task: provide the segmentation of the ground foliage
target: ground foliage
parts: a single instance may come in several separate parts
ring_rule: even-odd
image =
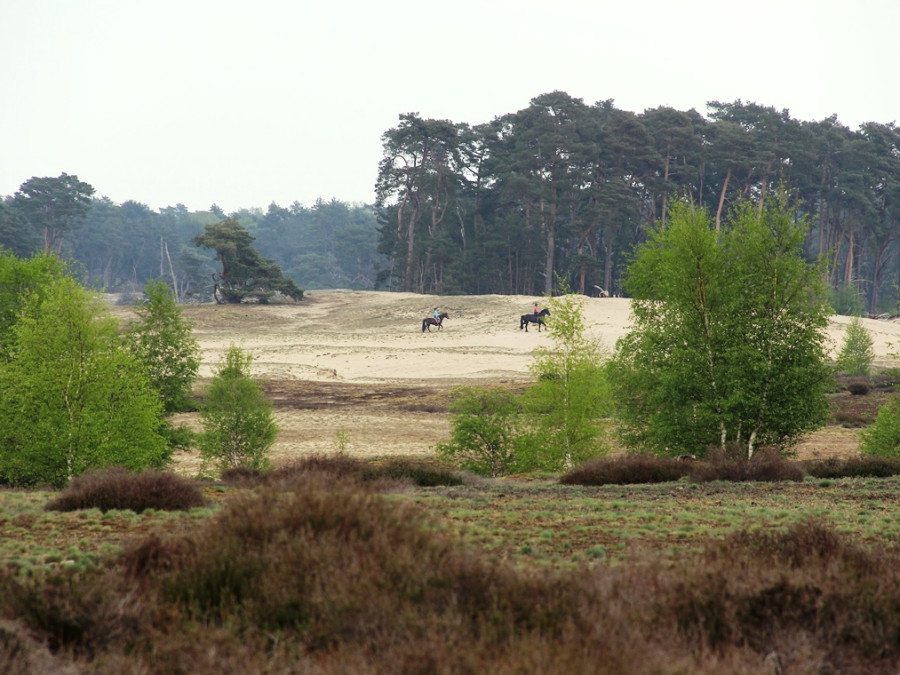
[[[462,486],[447,487],[443,497],[427,491],[418,499],[376,493],[348,477],[349,462],[318,460],[295,472],[294,481],[249,490],[236,489],[219,512],[184,531],[158,531],[124,546],[123,552],[89,568],[51,567],[26,575],[0,572],[4,672],[73,668],[73,672],[329,672],[396,673],[540,672],[755,673],[772,664],[785,672],[893,672],[900,664],[900,619],[894,609],[900,601],[899,553],[882,541],[864,540],[801,513],[791,522],[758,521],[756,529],[736,527],[665,560],[643,553],[627,565],[605,564],[556,568],[484,555],[476,540],[449,526],[436,504],[459,511]],[[517,494],[520,508],[540,491],[498,484],[491,488],[495,499]],[[631,508],[611,495],[597,495],[596,503],[623,522]],[[585,496],[575,486],[553,498],[560,509]],[[652,490],[643,508],[662,497],[672,505],[675,493]],[[707,495],[734,505],[738,502],[719,486]],[[746,499],[766,500],[765,493],[751,488]],[[519,514],[539,518],[542,510],[531,507]],[[472,486],[472,498],[486,487]]]

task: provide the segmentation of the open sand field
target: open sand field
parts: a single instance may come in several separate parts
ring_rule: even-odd
[[[435,444],[448,438],[450,420],[446,408],[450,393],[456,386],[491,384],[522,388],[528,381],[533,349],[551,344],[547,331],[519,330],[519,315],[531,312],[535,298],[528,296],[425,296],[416,294],[333,290],[311,292],[299,303],[280,305],[187,305],[182,314],[193,323],[202,354],[201,378],[208,377],[232,343],[253,354],[253,373],[262,383],[275,408],[280,432],[271,456],[276,465],[305,454],[341,451],[358,456],[430,455]],[[621,298],[583,298],[587,330],[611,351],[617,339],[627,332],[630,320],[630,300]],[[858,430],[831,425],[807,438],[797,450],[800,457],[855,454]],[[877,365],[900,365],[900,321],[862,320],[873,338]],[[436,306],[450,314],[442,329],[422,333],[422,321]],[[835,316],[828,331],[835,350],[839,345],[849,317]],[[190,474],[198,466],[195,455],[178,456],[178,469]],[[194,415],[182,415],[180,423],[195,424]],[[131,310],[116,306],[115,312],[126,319]]]

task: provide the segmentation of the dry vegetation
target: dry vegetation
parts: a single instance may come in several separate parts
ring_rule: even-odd
[[[380,673],[838,673],[894,673],[900,668],[900,519],[895,517],[900,485],[895,466],[867,464],[856,452],[856,435],[892,391],[891,381],[878,381],[864,394],[845,388],[833,395],[833,423],[804,442],[793,459],[755,468],[719,463],[658,463],[642,458],[619,459],[585,468],[584,479],[524,476],[503,480],[476,479],[436,464],[429,450],[448,430],[447,406],[454,386],[484,382],[522,388],[531,351],[547,335],[519,332],[517,315],[529,309],[532,298],[439,298],[341,293],[286,307],[190,307],[208,366],[233,341],[257,354],[255,367],[282,425],[271,474],[235,472],[204,483],[193,478],[194,457],[178,457],[178,477],[131,477],[118,472],[89,476],[63,493],[0,491],[0,672],[193,673],[231,672]],[[608,344],[623,330],[622,301],[590,301],[588,322]],[[422,335],[419,323],[435,303],[452,315],[443,332]],[[888,360],[893,324],[880,336],[880,359]],[[636,476],[664,477],[665,482],[633,484]]]

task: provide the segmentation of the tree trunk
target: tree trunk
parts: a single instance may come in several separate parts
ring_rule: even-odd
[[[727,188],[730,181],[731,173],[732,170],[729,166],[721,191],[715,219],[715,231],[718,232],[720,231],[721,218],[724,205]]]

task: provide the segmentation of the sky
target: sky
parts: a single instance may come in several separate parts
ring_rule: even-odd
[[[754,0],[749,2],[568,0],[261,0],[0,0],[0,196],[12,195],[32,176],[76,175],[117,204],[133,199],[155,209],[182,204],[194,212],[216,204],[228,213],[245,208],[311,206],[319,199],[372,204],[384,132],[397,127],[401,113],[474,125],[526,108],[534,97],[559,89],[589,104],[612,99],[616,108],[639,113],[662,105],[707,114],[708,101],[749,101],[789,112],[793,119],[815,121],[834,115],[851,130],[866,122],[892,123],[900,118],[900,89],[895,76],[900,58],[900,4],[895,0]]]

